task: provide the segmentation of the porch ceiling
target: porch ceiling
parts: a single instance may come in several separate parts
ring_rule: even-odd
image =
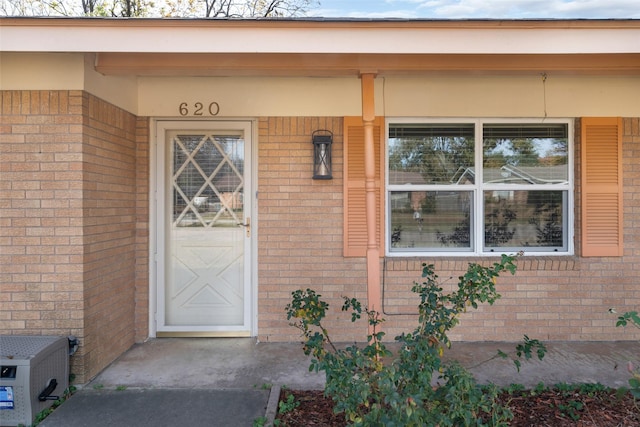
[[[105,75],[168,76],[255,76],[326,77],[357,76],[363,73],[373,73],[379,75],[471,74],[529,74],[552,73],[556,74],[623,75],[640,75],[640,53],[592,54],[350,54],[328,53],[108,53],[97,53],[95,69]]]

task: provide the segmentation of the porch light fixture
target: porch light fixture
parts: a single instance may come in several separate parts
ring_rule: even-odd
[[[332,172],[331,149],[333,133],[327,130],[317,130],[312,133],[312,141],[314,148],[314,160],[313,179],[332,179]]]

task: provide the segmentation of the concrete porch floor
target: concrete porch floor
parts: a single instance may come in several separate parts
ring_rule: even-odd
[[[189,388],[248,389],[276,384],[298,389],[323,389],[324,375],[308,371],[310,359],[304,355],[300,343],[258,343],[252,338],[162,338],[135,345],[95,378],[87,387],[98,384],[105,388],[127,387],[150,388]],[[633,341],[617,342],[545,342],[548,351],[543,361],[535,359],[523,363],[519,373],[510,360],[496,359],[490,360],[499,350],[512,353],[516,344],[501,342],[456,342],[445,354],[445,358],[453,358],[472,371],[480,383],[492,382],[499,385],[519,383],[531,388],[540,382],[547,384],[596,382],[613,387],[625,386],[629,377],[626,366],[628,361],[640,362],[640,343]]]
[[[258,343],[253,339],[162,338],[135,345],[49,416],[40,426],[46,427],[113,426],[125,425],[148,426],[180,425],[201,426],[251,426],[254,419],[277,407],[277,390],[284,386],[294,389],[323,389],[325,375],[308,372],[309,360],[298,343]],[[548,352],[543,361],[533,360],[524,363],[518,373],[511,361],[493,357],[499,348],[507,353],[514,349],[514,343],[457,343],[445,354],[445,358],[454,358],[470,369],[480,383],[492,382],[498,385],[518,383],[531,388],[541,382],[550,385],[561,383],[599,383],[612,387],[626,386],[629,377],[627,361],[640,362],[640,343],[632,341],[619,342],[546,342]]]
[[[157,338],[134,346],[95,378],[88,386],[100,384],[106,388],[119,386],[153,388],[206,388],[229,389],[250,389],[274,384],[285,385],[291,388],[314,389],[323,389],[324,375],[308,372],[309,359],[304,355],[300,344],[286,343],[258,343],[252,338]]]

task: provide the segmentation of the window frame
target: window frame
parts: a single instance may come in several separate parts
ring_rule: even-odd
[[[384,159],[385,183],[385,256],[391,257],[444,256],[495,256],[500,253],[511,253],[521,250],[528,255],[549,256],[572,256],[575,252],[574,244],[575,226],[574,214],[575,200],[575,185],[574,118],[542,118],[469,117],[451,118],[429,117],[387,117],[385,121]],[[390,126],[403,124],[474,124],[474,164],[476,178],[474,183],[457,186],[445,184],[424,185],[416,184],[389,185],[389,132]],[[492,184],[483,182],[482,160],[484,152],[483,124],[565,124],[567,128],[567,170],[568,178],[567,183],[559,184]],[[507,247],[490,250],[484,249],[484,191],[515,191],[524,190],[564,191],[566,195],[566,209],[563,221],[566,232],[566,245],[564,250],[539,250],[539,248],[517,247]],[[471,248],[436,248],[431,250],[406,248],[396,249],[392,247],[391,236],[392,236],[391,197],[392,192],[406,192],[409,191],[471,191],[473,220],[471,224]]]

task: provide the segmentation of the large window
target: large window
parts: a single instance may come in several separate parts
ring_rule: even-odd
[[[571,249],[572,180],[570,172],[572,164],[570,141],[571,126],[569,120],[536,122],[489,119],[481,120],[423,122],[396,120],[388,124],[387,161],[388,247],[391,254],[425,252],[460,253],[485,253],[519,251],[569,253]]]

